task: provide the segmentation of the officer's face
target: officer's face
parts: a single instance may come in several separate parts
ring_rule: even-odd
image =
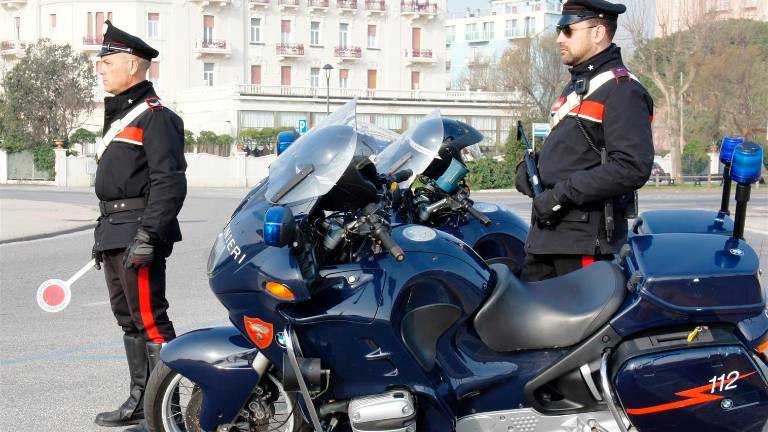
[[[602,49],[599,44],[605,31],[604,27],[588,20],[569,25],[567,29],[566,28],[560,29],[557,39],[557,43],[559,48],[562,62],[566,65],[571,66],[579,64],[596,54]]]
[[[138,62],[134,56],[126,53],[117,53],[103,57],[100,64],[99,71],[105,91],[114,94],[118,94],[131,87],[135,81],[133,77],[138,67]]]

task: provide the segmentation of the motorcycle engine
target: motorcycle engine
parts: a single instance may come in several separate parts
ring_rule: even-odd
[[[356,398],[351,400],[348,409],[349,416],[353,432],[416,432],[416,410],[413,396],[409,392],[397,390],[381,394]]]

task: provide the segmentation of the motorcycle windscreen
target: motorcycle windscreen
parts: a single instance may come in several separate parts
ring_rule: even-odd
[[[406,188],[410,186],[417,176],[423,172],[437,156],[443,140],[443,124],[439,110],[435,110],[423,119],[412,126],[396,141],[387,147],[376,159],[375,164],[378,172],[391,175],[409,168],[414,174],[407,180],[399,183],[402,187]]]
[[[346,104],[322,121],[294,143],[270,165],[266,197],[273,204],[286,205],[319,197],[328,192],[336,183],[351,162],[356,150],[357,137],[355,119],[356,99]]]

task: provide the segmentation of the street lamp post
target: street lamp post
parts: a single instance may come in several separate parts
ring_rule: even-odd
[[[330,92],[329,88],[330,84],[330,78],[331,70],[334,69],[332,65],[328,64],[324,64],[323,69],[325,71],[326,83],[327,93],[326,102],[327,114],[330,114],[330,107],[329,102],[330,96]]]

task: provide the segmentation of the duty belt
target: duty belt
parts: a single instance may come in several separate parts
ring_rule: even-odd
[[[100,211],[103,216],[115,213],[133,210],[142,209],[146,207],[146,199],[142,197],[110,201],[99,201],[99,207]]]

